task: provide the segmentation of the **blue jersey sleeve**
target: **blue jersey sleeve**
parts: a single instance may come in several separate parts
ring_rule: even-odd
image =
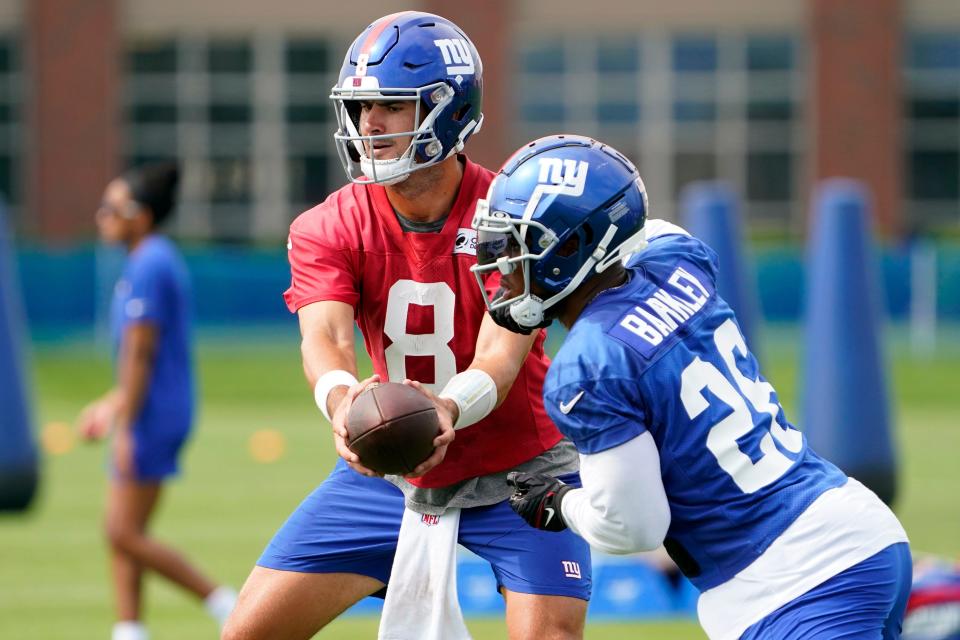
[[[548,414],[562,433],[573,441],[579,452],[587,454],[597,453],[620,445],[646,432],[645,412],[637,401],[636,380],[614,378],[584,380],[550,389],[545,392],[545,404]]]
[[[163,321],[165,305],[164,295],[166,272],[162,263],[155,259],[149,259],[137,262],[129,272],[128,281],[130,288],[130,292],[122,310],[124,323],[148,322],[159,323]]]

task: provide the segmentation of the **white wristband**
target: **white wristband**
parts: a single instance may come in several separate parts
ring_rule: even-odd
[[[332,419],[328,412],[327,405],[327,401],[329,394],[333,388],[343,385],[350,387],[358,383],[358,381],[354,375],[347,371],[343,370],[331,370],[322,375],[318,380],[314,389],[314,398],[317,405],[321,412],[328,421],[332,423]]]
[[[498,393],[495,382],[489,374],[479,369],[469,369],[452,377],[438,396],[453,400],[459,408],[459,416],[454,426],[456,430],[475,424],[491,413],[496,406]]]

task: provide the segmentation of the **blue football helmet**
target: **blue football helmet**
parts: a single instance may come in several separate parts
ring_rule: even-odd
[[[406,11],[383,17],[366,28],[355,40],[345,56],[337,84],[332,91],[338,128],[334,135],[339,155],[351,182],[374,182],[382,184],[394,184],[403,180],[412,172],[435,164],[460,151],[469,137],[482,127],[482,66],[480,58],[470,39],[453,23],[439,16],[422,12]],[[360,101],[416,101],[414,130],[394,134],[362,135],[359,130]],[[398,158],[387,160],[373,159],[366,150],[376,139],[412,138],[408,147]]]
[[[497,323],[517,332],[528,333],[535,328],[549,325],[557,311],[556,305],[587,280],[645,246],[644,226],[649,208],[645,187],[634,165],[613,148],[587,137],[572,135],[555,135],[539,139],[521,148],[507,161],[491,184],[486,198],[478,201],[473,226],[477,231],[477,265],[472,268],[482,291],[484,275],[496,270],[505,275],[513,272],[518,266],[523,270],[524,288],[522,294],[507,298],[501,289],[490,299],[484,294],[488,309]]]

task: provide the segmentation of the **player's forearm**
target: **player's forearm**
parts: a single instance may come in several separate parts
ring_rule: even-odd
[[[656,447],[648,432],[621,445],[597,454],[581,455],[581,477],[584,487],[565,494],[561,507],[563,517],[569,528],[582,537],[594,547],[607,553],[622,554],[655,549],[661,545],[670,525],[670,513],[660,475],[659,458]]]
[[[339,340],[335,337],[320,331],[304,334],[301,346],[304,372],[310,387],[314,389],[315,399],[325,416],[330,417],[346,395],[349,385],[355,382],[357,373],[356,359],[351,329],[351,336],[349,340]]]
[[[474,358],[467,369],[479,369],[487,373],[493,380],[497,388],[497,407],[506,399],[536,339],[538,332],[528,335],[514,334],[486,321],[481,331]],[[487,331],[488,325],[492,325],[492,331]]]
[[[341,370],[346,371],[356,376],[357,370],[353,339],[341,340],[316,332],[309,334],[305,334],[301,344],[301,351],[305,376],[311,387],[315,385],[322,375],[334,370]]]
[[[496,325],[490,317],[486,316],[481,325],[473,360],[467,369],[454,376],[439,393],[440,398],[451,401],[448,405],[455,428],[459,429],[469,427],[483,419],[505,400],[536,337],[514,334]]]
[[[118,384],[110,397],[116,408],[116,427],[122,429],[129,428],[141,411],[147,392],[154,364],[155,348],[155,333],[151,330],[134,327],[126,334],[121,351],[121,358],[118,368]]]
[[[301,349],[304,371],[308,383],[313,387],[322,376],[330,371],[343,370],[355,376],[357,372],[354,344],[354,335],[353,308],[345,303],[330,301],[322,301],[305,306],[298,310],[298,317],[302,336]]]
[[[298,311],[302,337],[301,348],[305,376],[314,393],[315,402],[325,417],[332,422],[335,411],[345,396],[350,385],[355,384],[357,371],[354,341],[353,307],[345,303],[333,301],[322,301],[305,306]]]
[[[119,385],[111,388],[99,398],[96,402],[103,403],[111,408],[114,413],[119,409],[119,404],[122,400],[122,391]]]

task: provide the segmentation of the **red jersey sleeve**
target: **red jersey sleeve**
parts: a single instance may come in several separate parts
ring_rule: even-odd
[[[361,250],[354,217],[350,215],[354,209],[338,192],[333,194],[323,203],[301,214],[292,223],[288,240],[288,256],[291,272],[291,285],[284,293],[284,300],[292,313],[307,305],[319,301],[340,301],[356,307],[359,299],[360,262]]]

